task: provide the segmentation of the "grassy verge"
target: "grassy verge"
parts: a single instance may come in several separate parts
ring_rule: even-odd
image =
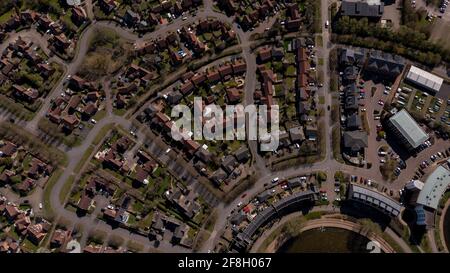
[[[69,192],[72,187],[75,177],[74,175],[71,175],[64,184],[59,194],[59,199],[61,203],[62,204],[63,204]]]
[[[193,248],[194,252],[198,252],[201,248],[202,245],[208,240],[210,236],[210,232],[208,232],[204,230],[200,230],[200,231],[197,236],[195,240],[195,245],[194,243]]]
[[[205,223],[204,227],[207,231],[212,232],[214,228],[214,225],[217,220],[218,216],[216,211],[213,211],[207,219]]]
[[[424,235],[420,244],[420,246],[425,253],[432,253],[432,249],[431,248],[430,243],[427,236],[425,235]]]
[[[323,45],[323,39],[322,35],[317,35],[315,41],[316,39],[316,46],[318,47],[322,47]],[[322,60],[323,62],[323,59]]]
[[[81,159],[77,164],[74,170],[74,173],[78,174],[81,170],[85,163],[88,162],[91,155],[94,149],[94,146],[90,145],[86,150]]]
[[[258,253],[263,253],[267,251],[268,246],[276,240],[282,240],[288,238],[294,237],[300,234],[300,232],[306,222],[305,218],[301,216],[291,219],[282,225],[278,227],[271,233],[270,233],[257,250]]]
[[[144,250],[144,246],[142,244],[132,241],[128,241],[128,243],[126,245],[129,250],[133,252],[142,252]]]
[[[325,97],[323,96],[319,96],[319,104],[325,104]]]
[[[392,237],[384,233],[382,233],[381,236],[394,250],[397,253],[404,253],[403,249],[400,246]]]
[[[341,152],[341,143],[340,126],[336,125],[338,126],[333,127],[332,132],[332,140],[333,156],[337,162],[344,163]]]
[[[364,111],[361,115],[362,123],[362,125],[363,129],[368,133],[366,134],[370,134],[370,130],[368,120],[367,115]]]
[[[62,174],[63,173],[63,169],[59,168],[58,169],[57,168],[52,176],[51,176],[46,185],[43,194],[43,204],[44,214],[47,219],[49,219],[53,218],[54,214],[54,212],[51,206],[50,201],[51,193],[54,186]]]
[[[113,114],[119,116],[123,116],[127,111],[128,110],[124,108],[120,109],[114,108],[113,110]]]
[[[97,146],[100,142],[112,128],[114,125],[111,123],[106,125],[102,128],[101,128],[99,132],[92,142],[92,145]]]

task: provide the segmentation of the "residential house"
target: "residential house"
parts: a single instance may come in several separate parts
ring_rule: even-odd
[[[103,12],[107,14],[109,14],[116,9],[118,5],[116,1],[112,0],[98,0],[99,5]]]
[[[362,131],[348,131],[343,133],[343,139],[344,153],[345,153],[351,156],[356,156],[356,155],[364,153],[364,149],[368,147],[368,137],[366,132]]]
[[[140,15],[136,13],[129,9],[125,12],[125,14],[123,18],[124,21],[127,26],[132,27],[136,26],[136,25],[140,20]]]
[[[250,159],[250,153],[248,148],[244,146],[241,146],[234,154],[237,160],[242,163],[243,162],[245,162]]]
[[[238,162],[237,162],[235,157],[231,155],[227,155],[223,160],[221,165],[224,170],[228,173],[231,174],[238,165]]]
[[[13,92],[14,96],[18,98],[27,102],[32,103],[39,97],[39,93],[38,90],[35,89],[30,87],[28,88],[15,84],[13,86]]]
[[[72,17],[71,15],[72,20],[75,24],[79,26],[83,24],[86,20],[87,19],[87,15],[83,8],[78,6],[77,6],[73,8],[72,9]]]

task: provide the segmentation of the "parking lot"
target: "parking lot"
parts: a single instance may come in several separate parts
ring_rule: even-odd
[[[450,126],[450,106],[449,101],[435,96],[430,95],[411,86],[405,85],[407,84],[402,84],[400,88],[398,89],[392,102],[396,104],[397,106],[406,108],[409,112],[414,113],[420,114],[426,119],[430,121],[439,122],[448,129]]]

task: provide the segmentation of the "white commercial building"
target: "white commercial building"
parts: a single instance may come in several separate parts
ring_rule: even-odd
[[[441,88],[444,82],[443,78],[437,76],[431,73],[419,68],[415,66],[411,66],[406,76],[406,79],[414,84],[415,84],[426,89],[434,94],[438,92]]]
[[[422,190],[421,191],[417,200],[417,204],[419,204],[430,208],[437,209],[439,202],[446,190],[450,184],[450,170],[442,165],[440,165],[430,174],[426,181]]]

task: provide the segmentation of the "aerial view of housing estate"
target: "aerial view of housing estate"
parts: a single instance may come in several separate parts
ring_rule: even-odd
[[[116,0],[1,0],[0,5],[0,253],[431,253],[448,253],[450,249],[450,37],[450,12],[448,0]]]

